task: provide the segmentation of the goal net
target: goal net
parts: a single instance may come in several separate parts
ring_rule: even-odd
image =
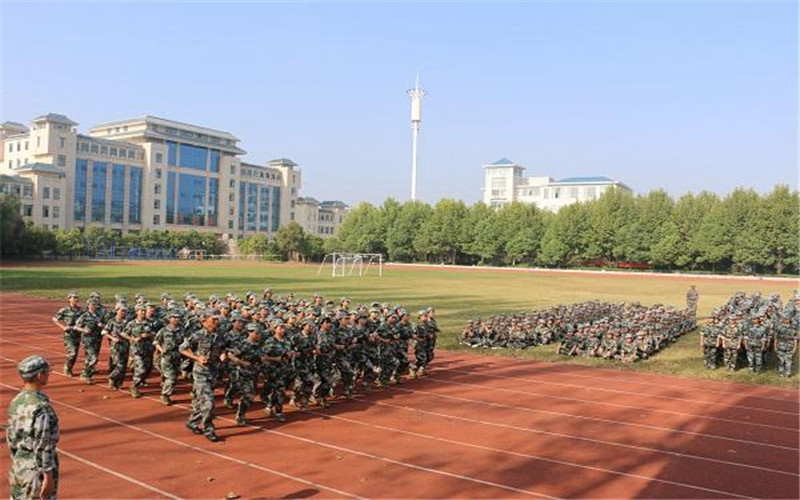
[[[370,271],[382,278],[383,268],[383,255],[379,253],[333,253],[326,254],[318,270],[317,275],[320,275],[326,268],[330,268],[331,277],[359,276],[360,277],[366,276]]]

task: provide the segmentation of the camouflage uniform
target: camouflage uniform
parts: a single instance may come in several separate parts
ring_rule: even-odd
[[[258,375],[261,365],[261,358],[264,354],[261,341],[252,341],[248,338],[240,338],[228,346],[228,352],[240,360],[250,364],[246,366],[232,361],[231,372],[233,382],[230,389],[225,395],[226,399],[232,401],[235,397],[239,398],[236,417],[238,425],[246,425],[246,413],[251,406],[255,396]]]
[[[154,338],[154,345],[159,346],[161,351],[159,357],[159,371],[161,375],[161,393],[162,401],[166,403],[170,403],[170,398],[174,392],[180,369],[181,357],[178,348],[183,341],[183,332],[179,325],[173,329],[170,325],[160,329],[156,334]]]
[[[377,335],[380,340],[379,347],[380,375],[379,380],[382,385],[387,384],[394,375],[398,365],[394,343],[399,336],[399,332],[397,331],[396,324],[390,324],[388,321],[381,324],[376,331]]]
[[[288,379],[289,355],[292,351],[292,347],[290,343],[286,338],[280,339],[275,336],[273,336],[265,340],[263,347],[263,352],[264,356],[281,359],[278,361],[266,360],[262,365],[262,373],[264,378],[264,382],[261,393],[261,399],[265,404],[268,411],[273,412],[277,416],[282,416],[283,412],[283,406]]]
[[[129,350],[129,342],[121,335],[128,322],[127,317],[119,320],[115,317],[108,321],[104,327],[103,331],[103,335],[109,338],[110,346],[110,364],[109,385],[116,389],[120,388],[124,380],[128,368]]]
[[[9,475],[10,499],[17,500],[39,498],[44,474],[49,472],[53,475],[54,486],[52,494],[49,498],[57,498],[59,471],[59,462],[56,448],[59,440],[59,425],[58,418],[46,395],[39,391],[23,390],[9,403],[6,439],[11,457]],[[41,356],[31,356],[22,360],[17,367],[22,376],[35,374],[50,367]]]
[[[706,369],[716,369],[718,366],[718,356],[719,334],[716,328],[711,325],[704,325],[701,331],[703,351],[704,362]]]
[[[432,341],[432,334],[429,330],[427,321],[424,319],[417,324],[413,334],[414,344],[414,355],[415,357],[413,370],[420,375],[424,373],[425,368],[430,361],[429,356],[429,345]],[[423,316],[422,312],[419,316]]]
[[[103,317],[98,308],[94,312],[87,310],[78,318],[75,324],[76,328],[84,330],[81,336],[81,344],[83,345],[86,356],[81,377],[88,382],[94,374],[98,359],[102,338],[101,332],[103,327]]]
[[[315,377],[314,379],[315,363],[314,353],[317,343],[317,335],[312,331],[305,333],[301,332],[293,336],[292,345],[292,349],[299,355],[293,360],[294,370],[296,375],[294,387],[295,399],[299,406],[303,407],[307,406],[314,387]]]
[[[785,377],[790,377],[792,373],[794,354],[797,344],[797,329],[791,326],[791,320],[787,318],[776,329],[776,343],[775,343],[777,354],[777,370],[779,375]]]
[[[213,386],[220,360],[220,355],[226,350],[226,342],[223,336],[216,332],[210,332],[204,327],[186,337],[180,346],[178,351],[191,351],[195,356],[208,358],[207,366],[197,362],[193,364],[192,379],[193,383],[192,392],[192,409],[187,424],[193,431],[198,428],[198,424],[202,425],[203,432],[208,436],[214,435],[214,399]]]
[[[64,332],[65,362],[64,371],[72,377],[72,369],[77,359],[81,338],[80,332],[75,329],[76,323],[79,317],[83,314],[83,310],[79,307],[64,307],[57,312],[53,319],[68,327]]]
[[[336,328],[333,332],[333,336],[336,349],[334,355],[334,365],[338,372],[341,378],[345,394],[348,397],[352,396],[355,380],[355,373],[352,361],[352,348],[354,339],[352,330],[349,326],[343,325]]]
[[[766,328],[760,324],[756,324],[749,328],[745,342],[748,362],[750,371],[756,373],[761,371],[763,364],[763,355],[767,342],[767,337]]]
[[[151,348],[148,344],[152,345],[152,341],[151,322],[144,320],[140,321],[135,319],[127,323],[122,335],[127,336],[130,342],[130,356],[133,367],[133,372],[131,393],[137,398],[139,394],[139,390],[143,385],[146,379],[147,371],[152,362],[152,353]]]
[[[335,341],[331,332],[326,332],[320,327],[317,337],[315,364],[315,369],[317,377],[317,381],[313,390],[314,396],[317,402],[323,406],[327,406],[327,398],[333,386],[334,381],[333,372],[334,368],[333,363],[333,359],[335,348]]]

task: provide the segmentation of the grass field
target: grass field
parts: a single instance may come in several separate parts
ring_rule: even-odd
[[[499,271],[405,268],[388,268],[382,278],[376,276],[341,278],[317,275],[317,266],[239,262],[161,262],[105,263],[72,262],[28,265],[5,265],[0,268],[1,290],[5,291],[61,300],[69,290],[77,290],[84,298],[92,289],[100,292],[107,303],[116,292],[131,296],[138,291],[153,299],[166,290],[178,298],[189,291],[204,299],[211,293],[224,294],[230,291],[242,295],[248,290],[260,291],[269,286],[279,295],[292,291],[300,297],[308,297],[317,291],[338,302],[343,295],[359,303],[388,302],[402,305],[412,312],[429,305],[435,306],[443,333],[439,346],[448,349],[461,349],[456,339],[469,318],[542,308],[561,303],[570,303],[594,299],[606,301],[639,301],[647,305],[658,303],[681,307],[685,304],[685,291],[694,283],[700,292],[699,315],[704,318],[715,307],[725,302],[734,291],[780,293],[785,300],[797,284],[793,282],[755,281],[673,277],[562,274],[548,273],[514,273]],[[694,332],[649,360],[626,366],[602,360],[556,356],[555,345],[520,351],[502,349],[482,351],[487,354],[512,356],[541,360],[679,375],[696,378],[767,384],[788,387],[797,386],[797,374],[788,380],[778,378],[772,366],[768,372],[756,376],[743,369],[731,374],[723,370],[708,371],[703,368],[698,333]]]

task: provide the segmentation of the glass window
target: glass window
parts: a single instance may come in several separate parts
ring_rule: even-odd
[[[128,223],[141,224],[141,209],[142,179],[143,173],[141,167],[136,167],[130,166],[130,173],[129,196],[129,214]]]
[[[58,155],[57,158],[57,165],[61,167],[67,166],[66,165],[66,156],[64,155]]]
[[[230,168],[230,174],[234,174],[236,173],[236,169],[235,165],[231,165]]]
[[[181,174],[178,180],[178,218],[177,222],[181,224],[199,226],[205,225],[205,217],[206,209],[205,205],[206,195],[206,179],[200,176]]]
[[[596,196],[596,187],[586,187],[585,190],[585,198],[590,199],[594,199]]]
[[[155,214],[154,216],[153,214],[153,224],[155,225],[159,225],[160,223],[160,216],[159,214]]]
[[[87,160],[80,159],[76,161],[75,181],[74,190],[74,205],[73,207],[74,213],[73,217],[75,221],[84,221],[85,219],[86,206],[87,176],[88,164]]]
[[[33,209],[33,205],[29,204],[27,204],[22,206],[22,214],[23,216],[32,217]]]
[[[97,144],[92,144],[90,150],[91,148],[91,153],[95,153],[96,154],[99,152],[99,148]]]
[[[43,190],[43,199],[49,199],[50,197],[50,188],[48,187],[44,187]]]
[[[166,223],[171,224],[175,222],[175,197],[176,175],[174,172],[168,172],[167,182],[166,205]]]
[[[104,145],[103,144],[100,148],[100,153],[104,155],[107,155],[108,153],[108,146]]]
[[[273,232],[278,230],[280,222],[280,188],[276,186],[273,186],[272,207],[271,213],[272,217],[272,230]]]
[[[163,163],[163,154],[161,153],[156,153],[155,155],[155,159],[156,163]]]
[[[49,206],[45,205],[43,205],[42,208],[42,216],[45,218],[49,218]]]
[[[248,183],[247,188],[246,225],[246,229],[254,232],[257,228],[256,222],[257,218],[257,202],[258,184]]]
[[[155,184],[154,187],[154,194],[156,194],[156,195],[161,193],[161,185],[159,184]]]
[[[59,142],[60,148],[65,148],[65,138],[63,137],[59,137]]]
[[[114,164],[112,168],[112,178],[110,223],[123,223],[124,199],[124,191],[125,169],[124,165]]]
[[[60,188],[53,188],[53,200],[60,200]]]
[[[208,154],[208,149],[206,148],[185,144],[179,144],[179,166],[189,168],[206,171],[207,170]]]
[[[210,172],[219,172],[220,160],[220,151],[212,149],[210,152]]]
[[[117,148],[115,147],[111,147],[110,150],[110,156],[116,157],[117,155]],[[124,151],[123,149],[123,153],[124,155]]]
[[[259,231],[265,232],[269,231],[269,216],[271,187],[267,186],[262,186],[260,189],[259,212]]]
[[[89,150],[89,144],[87,143],[80,143],[80,145],[79,147],[81,152],[88,152]]]
[[[59,218],[60,216],[60,207],[56,206],[53,206],[52,209],[52,217],[55,218]]]
[[[160,199],[156,199],[154,200],[154,204],[153,206],[155,210],[160,210],[161,206],[161,201]]]
[[[207,225],[216,227],[217,223],[219,184],[218,178],[209,178],[209,191],[207,213],[208,218],[207,221]]]
[[[173,166],[177,166],[177,143],[173,141],[166,141],[167,146],[168,150],[168,165]]]
[[[104,222],[105,218],[105,200],[107,167],[107,163],[93,162],[93,170],[91,208],[91,220],[94,222]]]
[[[33,197],[33,186],[29,185],[25,185],[27,186],[23,186],[22,193],[23,197]]]
[[[246,187],[247,183],[243,182],[240,182],[239,187],[239,215],[238,230],[244,230],[245,198],[246,191]]]

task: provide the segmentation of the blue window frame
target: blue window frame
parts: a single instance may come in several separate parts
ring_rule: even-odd
[[[185,144],[179,144],[179,165],[182,167],[190,168],[203,171],[207,170],[208,156],[208,149],[206,148]]]
[[[269,217],[271,188],[268,186],[263,186],[260,188],[259,211],[259,231],[268,232],[269,230]]]
[[[166,141],[167,146],[168,150],[168,165],[173,166],[178,166],[177,155],[177,143],[173,141]]]
[[[217,226],[217,218],[219,183],[218,179],[214,178],[209,178],[207,214],[207,226]]]
[[[205,177],[185,174],[179,175],[178,190],[179,194],[178,205],[178,224],[201,226],[205,225],[205,219],[206,181]]]
[[[74,212],[73,217],[75,221],[85,221],[86,211],[87,177],[88,161],[79,158],[76,162],[76,167],[74,193]]]
[[[166,223],[171,224],[175,224],[175,197],[176,177],[176,173],[169,171],[167,180],[166,219]]]
[[[256,222],[257,208],[258,185],[251,183],[249,183],[247,187],[246,226],[246,230],[255,231],[257,228]]]
[[[249,183],[244,182],[240,182],[239,187],[239,207],[238,226],[239,230],[244,230],[245,208],[246,196],[247,184]]]
[[[281,196],[280,188],[276,186],[273,186],[272,209],[272,230],[273,232],[278,230],[280,223],[280,194]]]
[[[141,206],[142,184],[142,177],[143,173],[141,167],[136,167],[130,166],[130,173],[129,196],[129,215],[128,219],[129,223],[140,224],[141,222]]]
[[[220,150],[211,149],[210,152],[210,164],[209,164],[211,172],[219,172],[220,166]]]
[[[110,221],[113,223],[123,223],[124,199],[124,185],[125,169],[124,165],[114,164],[112,168],[111,208],[110,217]]]
[[[107,164],[100,162],[93,162],[92,173],[93,171],[92,184],[91,217],[91,222],[104,222],[105,218],[105,205],[106,197],[105,197],[107,173]]]

